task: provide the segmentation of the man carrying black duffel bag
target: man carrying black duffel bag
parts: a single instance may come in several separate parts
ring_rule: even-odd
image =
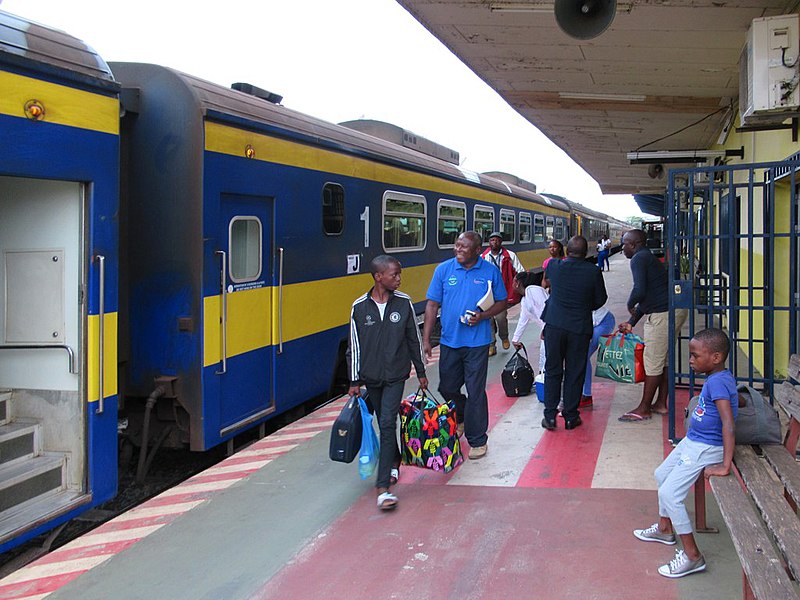
[[[413,304],[409,296],[396,290],[401,284],[401,264],[395,257],[381,255],[373,259],[370,266],[374,281],[373,288],[354,302],[351,311],[349,344],[346,355],[349,371],[351,397],[360,395],[360,384],[366,385],[370,400],[376,411],[380,434],[380,448],[376,482],[378,509],[387,510],[397,506],[397,497],[389,491],[389,485],[397,482],[401,457],[398,445],[396,425],[405,382],[410,377],[410,369],[413,362],[421,388],[426,390],[428,385],[422,354],[422,344]]]

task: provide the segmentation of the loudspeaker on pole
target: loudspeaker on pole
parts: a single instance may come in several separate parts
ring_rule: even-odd
[[[570,36],[579,39],[590,39],[596,37],[602,33],[609,27],[615,16],[616,8],[616,0],[555,0],[555,17],[560,28]]]

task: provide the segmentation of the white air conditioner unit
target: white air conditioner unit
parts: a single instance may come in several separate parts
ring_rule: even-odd
[[[747,34],[747,40],[740,57],[740,90],[739,101],[742,126],[780,123],[791,116],[800,116],[800,59],[800,16],[794,14],[754,19]]]

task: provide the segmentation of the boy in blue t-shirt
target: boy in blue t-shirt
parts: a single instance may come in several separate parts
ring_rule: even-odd
[[[658,573],[666,577],[674,578],[705,570],[705,561],[696,544],[690,519],[684,502],[690,488],[705,467],[705,476],[726,476],[730,471],[735,447],[734,422],[738,409],[738,396],[736,382],[732,374],[724,366],[730,347],[727,335],[719,329],[707,329],[696,333],[689,343],[689,363],[692,369],[707,376],[696,407],[692,414],[686,436],[655,471],[655,477],[658,484],[659,522],[646,529],[632,531],[639,540],[676,545],[676,534],[680,537],[683,547],[668,564],[659,567]]]

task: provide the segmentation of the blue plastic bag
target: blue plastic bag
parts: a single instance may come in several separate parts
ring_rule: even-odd
[[[359,396],[359,402],[362,418],[362,439],[359,453],[358,470],[361,479],[366,479],[372,475],[377,467],[378,463],[379,441],[376,433],[372,425],[373,418],[369,411],[363,398]]]

